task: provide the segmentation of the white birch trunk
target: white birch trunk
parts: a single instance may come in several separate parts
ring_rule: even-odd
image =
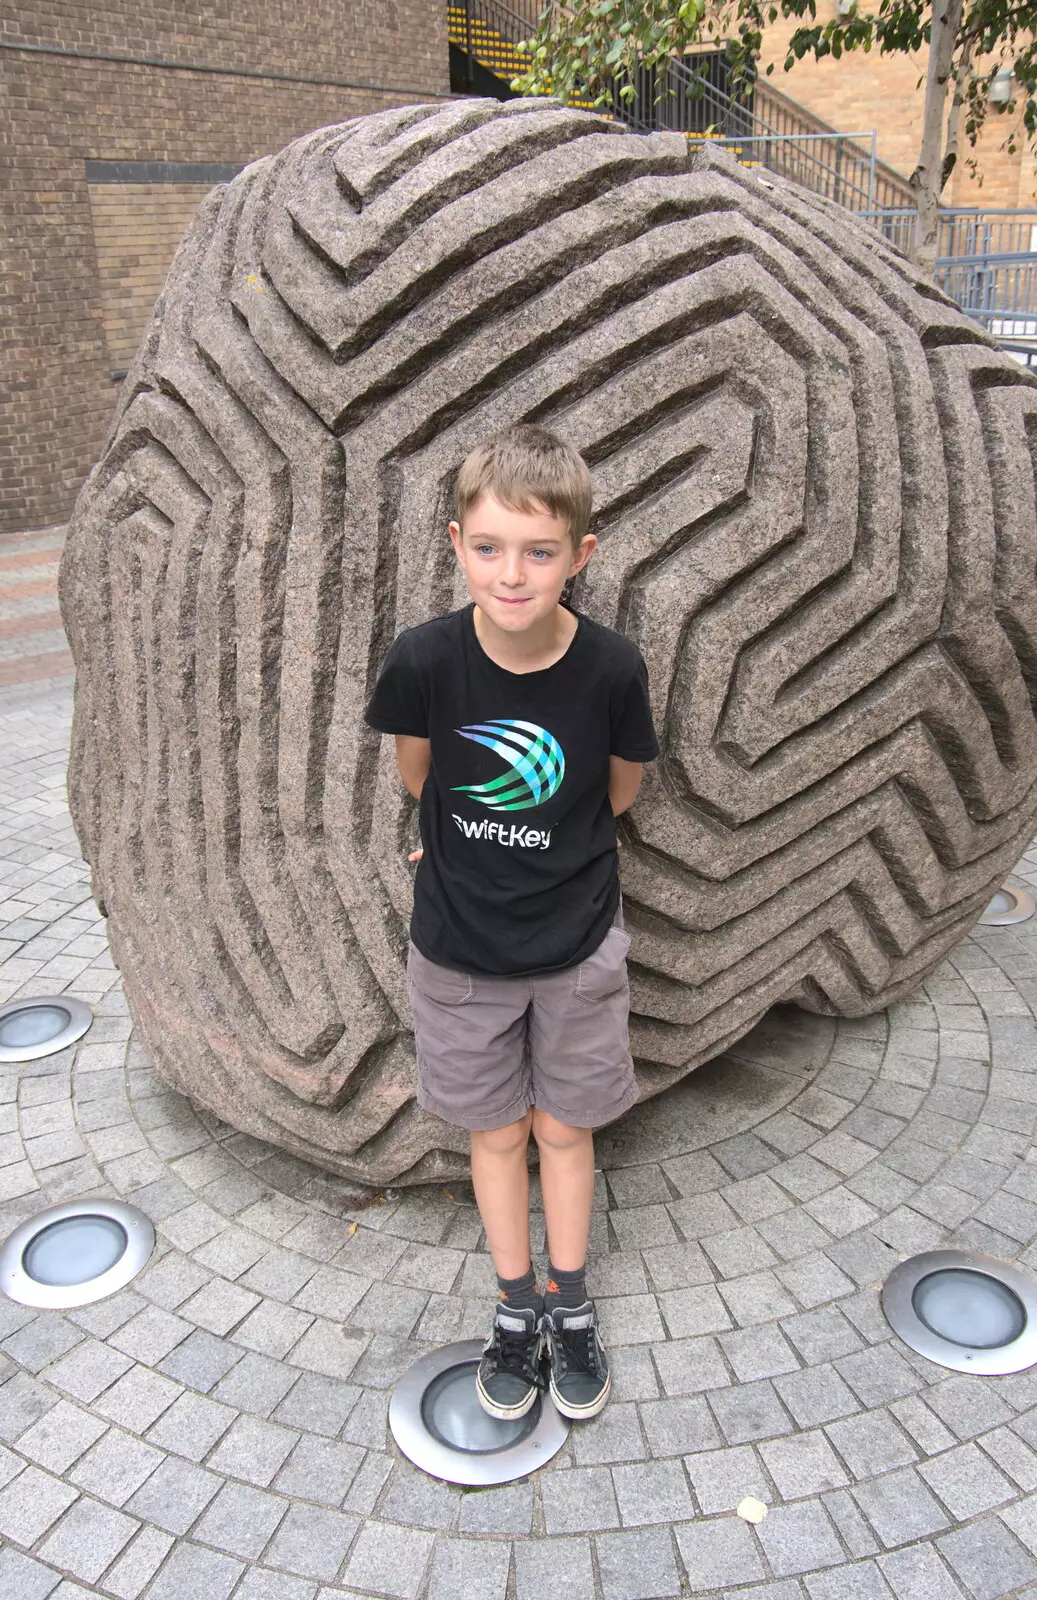
[[[944,189],[956,166],[960,145],[962,110],[972,78],[972,62],[975,40],[971,35],[966,41],[957,65],[955,86],[947,123],[946,143],[940,174],[940,193]]]
[[[963,0],[934,0],[931,28],[929,60],[926,78],[922,143],[918,163],[909,181],[915,191],[917,211],[912,252],[912,258],[921,269],[931,275],[935,267],[938,200],[942,182],[944,112],[947,86],[963,8]]]

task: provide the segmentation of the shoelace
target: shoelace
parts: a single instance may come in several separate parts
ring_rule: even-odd
[[[496,1355],[499,1367],[505,1371],[512,1372],[540,1388],[544,1388],[544,1379],[538,1363],[534,1364],[532,1357],[534,1349],[539,1349],[539,1341],[536,1332],[531,1337],[525,1333],[503,1328],[495,1324],[493,1342],[486,1354],[491,1357]]]
[[[594,1326],[574,1329],[559,1329],[549,1324],[552,1341],[560,1351],[562,1359],[560,1364],[564,1370],[579,1370],[595,1376],[599,1373]]]

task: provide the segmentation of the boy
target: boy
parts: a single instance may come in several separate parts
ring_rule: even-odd
[[[618,1117],[638,1099],[627,1035],[628,989],[614,818],[635,800],[644,762],[657,756],[643,659],[633,642],[564,606],[563,585],[589,562],[598,542],[588,531],[592,494],[589,471],[579,454],[541,427],[519,424],[482,443],[462,464],[450,536],[472,598],[468,607],[403,632],[392,645],[365,715],[372,728],[394,735],[401,779],[421,805],[408,975],[419,1071],[418,1102],[427,1110],[470,1131],[472,1180],[502,1295],[476,1377],[480,1403],[503,1420],[524,1416],[545,1384],[540,1365],[546,1344],[553,1402],[569,1418],[593,1417],[608,1401],[610,1373],[584,1277],[594,1183],[593,1128]],[[537,1142],[549,1251],[547,1287],[541,1296],[531,1266],[527,1155],[530,1131]]]

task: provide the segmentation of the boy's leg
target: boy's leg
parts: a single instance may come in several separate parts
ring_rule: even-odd
[[[527,1150],[533,1114],[528,1111],[523,1118],[500,1128],[471,1131],[471,1169],[476,1199],[498,1277],[508,1280],[524,1276],[531,1268]]]
[[[541,1369],[543,1301],[536,1289],[530,1258],[527,1151],[531,1124],[528,1065],[526,1055],[529,981],[467,975],[429,961],[412,944],[408,954],[408,987],[414,1018],[418,1065],[418,1103],[447,1122],[470,1129],[473,1185],[503,1294],[494,1311],[493,1326],[480,1361],[476,1385],[480,1402],[491,1415],[507,1420],[527,1414],[545,1383]],[[492,1126],[471,1129],[472,1120]]]
[[[551,1266],[568,1274],[584,1271],[594,1189],[593,1130],[568,1126],[537,1107],[532,1114],[533,1131],[540,1151],[540,1173]]]
[[[540,1328],[544,1302],[537,1291],[531,1261],[529,1229],[527,1148],[533,1113],[528,1112],[519,1120],[496,1129],[471,1131],[472,1183],[494,1262],[501,1298],[496,1308],[493,1328],[480,1362],[475,1385],[480,1402],[491,1415],[507,1421],[523,1416],[532,1406],[543,1383],[540,1367],[543,1337]]]
[[[585,1420],[599,1413],[608,1400],[611,1387],[610,1369],[598,1330],[596,1312],[586,1293],[585,1268],[594,1186],[593,1136],[590,1129],[568,1126],[540,1108],[533,1109],[533,1130],[540,1152],[540,1171],[549,1246],[549,1274],[544,1298],[545,1312],[544,1324],[551,1356],[550,1392],[556,1406],[566,1417]]]
[[[598,1332],[596,1310],[587,1296],[584,1273],[594,1185],[593,1129],[611,1122],[637,1101],[638,1091],[627,1035],[629,996],[626,956],[630,941],[617,917],[600,945],[576,967],[535,979],[529,1038],[534,1110],[533,1130],[541,1152],[541,1172],[550,1251],[551,1274],[545,1296],[544,1328],[551,1348],[551,1394],[558,1409],[571,1418],[595,1416],[607,1401],[611,1384],[608,1361]]]

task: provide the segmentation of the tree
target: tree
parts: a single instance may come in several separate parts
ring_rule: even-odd
[[[1014,154],[1021,132],[1030,147],[1037,148],[1037,0],[881,0],[875,12],[855,4],[848,14],[818,24],[813,0],[624,0],[548,0],[533,38],[520,47],[530,58],[529,70],[511,85],[525,94],[550,93],[566,102],[575,97],[603,106],[634,97],[633,81],[638,67],[656,70],[657,83],[665,82],[665,62],[705,43],[724,44],[735,92],[754,79],[766,25],[780,17],[806,19],[790,36],[784,71],[808,54],[818,59],[877,47],[880,54],[928,52],[922,138],[917,165],[910,178],[917,208],[912,258],[930,273],[935,261],[939,198],[959,158],[962,132],[973,149],[989,114],[1020,115],[1011,124],[1004,145]],[[1008,66],[1018,90],[1004,104],[997,97]],[[976,171],[975,155],[966,161]]]

